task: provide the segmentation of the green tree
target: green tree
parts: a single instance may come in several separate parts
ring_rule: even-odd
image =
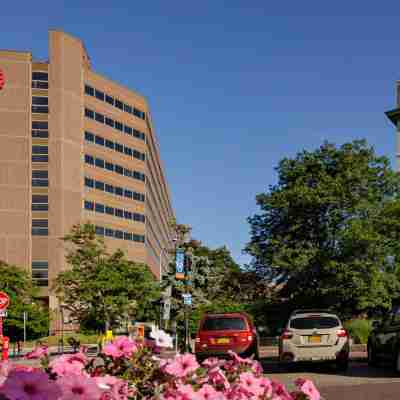
[[[39,288],[33,283],[30,275],[24,270],[13,265],[0,261],[0,290],[6,293],[10,298],[10,305],[8,309],[8,314],[4,321],[4,333],[12,340],[23,340],[23,329],[24,325],[23,318],[23,312],[27,313],[26,333],[28,339],[34,339],[48,335],[49,323],[49,315],[48,311],[39,298]]]
[[[301,151],[294,159],[284,158],[277,167],[278,183],[256,197],[261,212],[249,218],[251,229],[251,240],[245,249],[252,257],[251,268],[262,279],[267,279],[277,290],[278,296],[297,306],[313,306],[333,308],[346,315],[378,308],[390,307],[392,298],[399,294],[399,281],[396,276],[400,262],[399,240],[400,228],[400,204],[399,200],[400,178],[391,168],[387,157],[377,157],[373,148],[364,141],[355,141],[338,147],[327,142],[315,151]]]
[[[147,266],[129,261],[121,249],[109,254],[102,238],[96,235],[94,225],[88,223],[74,226],[70,234],[63,239],[68,245],[66,259],[71,268],[59,274],[55,281],[55,289],[60,301],[76,321],[83,324],[95,321],[105,329],[133,318],[155,317],[155,315],[148,315],[149,311],[154,312],[151,302],[160,297],[159,285],[155,280]]]

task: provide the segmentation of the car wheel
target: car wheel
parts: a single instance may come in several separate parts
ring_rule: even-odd
[[[368,359],[368,365],[370,366],[374,366],[374,367],[378,365],[377,357],[376,356],[376,352],[372,345],[370,345],[367,347]]]
[[[348,368],[349,364],[349,360],[348,359],[344,359],[336,362],[336,370],[340,372],[346,372]]]

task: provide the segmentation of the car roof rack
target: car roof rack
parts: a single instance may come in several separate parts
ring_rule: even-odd
[[[292,316],[300,314],[320,313],[327,313],[332,314],[332,311],[325,309],[297,309],[299,310],[294,310],[290,315]]]

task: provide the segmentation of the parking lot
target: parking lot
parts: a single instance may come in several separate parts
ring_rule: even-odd
[[[350,363],[350,367],[346,373],[338,373],[333,366],[304,365],[297,367],[293,371],[289,371],[281,365],[273,358],[263,358],[262,362],[264,370],[264,374],[270,378],[277,380],[285,384],[290,388],[292,383],[296,378],[301,377],[307,378],[312,380],[320,391],[324,399],[331,400],[355,400],[359,399],[368,400],[393,400],[399,398],[400,388],[400,377],[395,375],[389,366],[377,368],[372,368],[368,366],[366,361],[357,360]]]

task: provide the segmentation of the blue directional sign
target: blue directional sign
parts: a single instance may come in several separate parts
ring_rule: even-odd
[[[177,249],[176,254],[176,279],[184,279],[185,274],[184,269],[184,250],[180,249]]]
[[[183,295],[184,304],[187,305],[192,305],[192,298],[191,294],[183,294],[182,297]]]

